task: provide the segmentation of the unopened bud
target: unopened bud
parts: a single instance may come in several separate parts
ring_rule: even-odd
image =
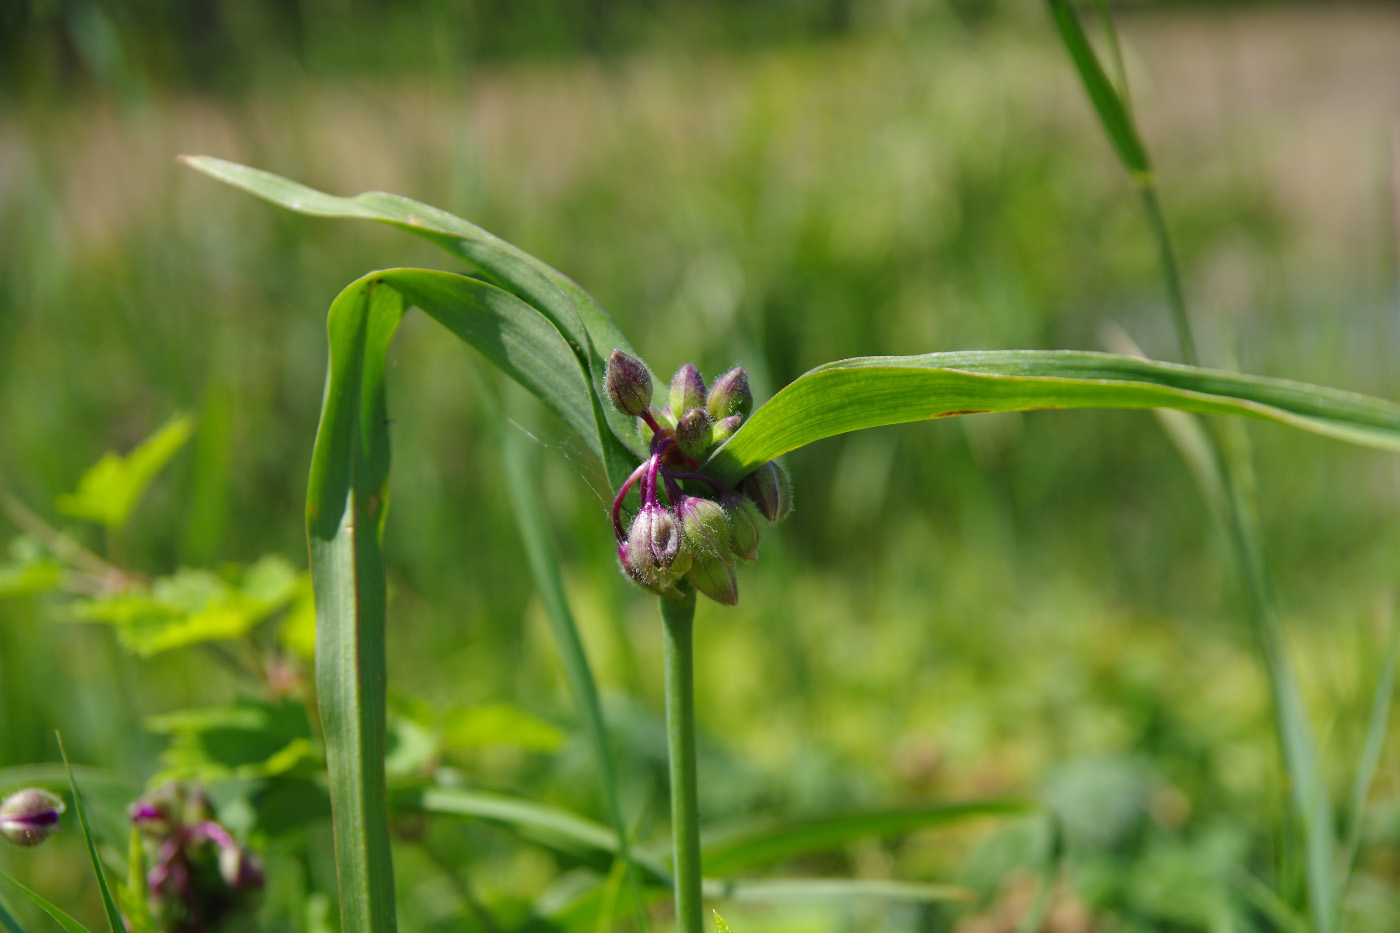
[[[688,455],[697,459],[703,457],[712,444],[713,423],[707,411],[702,408],[693,408],[678,419],[676,430],[676,439],[682,451]]]
[[[648,408],[652,398],[653,388],[651,372],[643,361],[616,348],[607,361],[604,383],[607,395],[610,401],[617,410],[625,414],[636,417],[641,416]]]
[[[716,559],[703,559],[697,558],[690,572],[690,578],[697,591],[722,605],[731,606],[736,604],[738,600],[737,581],[732,563]]]
[[[697,408],[703,408],[706,404],[707,390],[701,375],[693,364],[687,363],[677,371],[671,382],[669,400],[672,411],[678,419],[684,412]]]
[[[643,507],[634,520],[628,537],[628,561],[639,579],[646,583],[653,583],[669,572],[673,560],[679,555],[681,537],[676,522],[670,511],[659,505],[654,504]]]
[[[0,835],[13,844],[23,847],[34,847],[46,840],[58,826],[60,815],[65,811],[65,805],[59,797],[43,789],[29,788],[14,792],[0,803]]]
[[[728,563],[732,562],[730,547],[730,528],[724,509],[713,501],[693,496],[684,496],[676,508],[686,549],[694,556],[695,567],[707,560],[717,560]]]
[[[744,496],[732,493],[724,498],[723,504],[729,520],[731,549],[735,555],[746,561],[756,560],[758,548],[765,520],[751,500]]]
[[[719,443],[727,439],[738,430],[743,420],[743,416],[736,414],[722,419],[714,424],[712,431],[712,443]]]
[[[768,461],[744,479],[741,484],[741,489],[753,502],[763,516],[771,522],[778,522],[791,511],[792,503],[791,483],[786,471],[774,461]]]
[[[707,406],[710,414],[717,421],[721,420],[735,414],[746,416],[752,409],[753,399],[746,372],[743,368],[737,366],[717,379],[710,391]]]

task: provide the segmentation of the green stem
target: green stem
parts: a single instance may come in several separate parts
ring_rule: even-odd
[[[693,625],[696,597],[690,590],[681,601],[661,599],[664,646],[666,715],[669,758],[677,933],[703,933],[695,727],[693,656]]]

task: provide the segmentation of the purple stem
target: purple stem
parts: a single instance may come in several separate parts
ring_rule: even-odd
[[[669,473],[671,478],[678,480],[687,480],[700,481],[708,484],[722,495],[733,495],[733,490],[717,480],[701,472],[678,472]]]
[[[625,537],[620,518],[620,511],[626,496],[632,487],[646,472],[648,464],[644,463],[637,467],[621,488],[616,496],[612,507],[611,514],[617,540],[621,542]]]

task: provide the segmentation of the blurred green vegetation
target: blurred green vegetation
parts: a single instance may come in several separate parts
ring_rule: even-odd
[[[293,218],[176,167],[177,152],[204,152],[258,165],[337,193],[386,189],[446,207],[546,258],[598,297],[658,371],[693,359],[708,376],[742,361],[761,400],[809,367],[838,357],[965,348],[1098,347],[1111,324],[1163,359],[1174,347],[1150,238],[1041,10],[986,3],[577,4],[320,1],[260,4],[25,0],[0,12],[0,475],[7,492],[102,551],[101,529],[69,524],[56,504],[106,450],[129,450],[181,410],[195,415],[196,435],[138,506],[120,558],[153,576],[276,554],[305,567],[302,501],[325,368],[324,311],[341,286],[374,267],[441,264],[439,254],[390,230]],[[1287,809],[1263,682],[1228,559],[1190,478],[1152,418],[1137,413],[1041,413],[948,420],[839,438],[789,458],[799,507],[742,575],[738,609],[702,608],[697,637],[705,819],[1014,794],[1042,795],[1065,820],[1072,864],[1046,926],[1056,931],[1269,929],[1248,877],[1303,883],[1276,843]],[[1374,87],[1400,72],[1372,70],[1400,20],[1381,7],[1323,13],[1265,8],[1241,12],[1136,12],[1123,20],[1130,72],[1209,362],[1400,398],[1400,335],[1387,117]],[[508,507],[469,352],[420,316],[408,319],[392,354],[396,497],[388,524],[391,689],[441,710],[509,702],[567,737],[559,748],[466,747],[447,754],[479,786],[519,791],[599,817],[603,801]],[[1346,798],[1394,599],[1400,471],[1394,459],[1269,426],[1250,426],[1269,558],[1339,803]],[[75,761],[111,769],[135,787],[158,771],[168,739],[145,718],[245,698],[236,678],[199,647],[134,660],[112,632],[43,597],[0,601],[0,766],[53,760],[58,727]],[[579,471],[580,445],[507,388],[515,419],[532,438],[577,611],[624,757],[628,813],[647,841],[664,833],[665,787],[657,610],[615,570],[602,491]],[[966,908],[718,906],[737,930],[1012,930],[1032,892],[1030,828],[989,823],[852,847],[801,866],[816,874],[970,883],[984,899]],[[457,824],[427,830],[503,918],[519,913],[560,870],[553,857],[490,828]],[[1393,930],[1400,917],[1400,764],[1392,744],[1383,756],[1354,904],[1356,930]],[[0,852],[0,863],[89,920],[101,911],[73,833],[39,852]],[[407,844],[396,861],[406,929],[463,929],[460,905],[434,863]],[[330,890],[327,827],[309,829],[310,871],[268,892],[268,929],[287,929],[297,890]]]

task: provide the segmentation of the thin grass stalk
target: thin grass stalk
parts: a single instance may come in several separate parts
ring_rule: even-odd
[[[696,751],[693,654],[693,624],[696,600],[693,590],[688,590],[682,601],[660,599],[663,626],[666,714],[669,760],[677,933],[703,933],[703,921]]]
[[[1276,727],[1292,794],[1293,805],[1302,823],[1309,908],[1315,932],[1326,933],[1334,928],[1337,918],[1333,865],[1336,858],[1331,807],[1296,676],[1286,652],[1273,591],[1256,528],[1248,518],[1254,514],[1252,495],[1241,483],[1251,470],[1246,454],[1236,451],[1227,453],[1216,430],[1206,431],[1210,456],[1222,481],[1228,538],[1248,596],[1252,626],[1264,658],[1274,709]],[[1199,366],[1195,339],[1186,307],[1172,241],[1158,197],[1151,164],[1127,103],[1126,79],[1120,92],[1113,89],[1065,0],[1050,0],[1051,13],[1103,126],[1140,191],[1146,219],[1156,242],[1169,307],[1184,362]],[[1112,35],[1111,19],[1105,24]]]

